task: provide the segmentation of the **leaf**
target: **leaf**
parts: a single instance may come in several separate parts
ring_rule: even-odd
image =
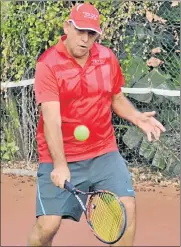
[[[148,142],[146,138],[144,136],[143,141],[140,147],[139,154],[145,157],[146,159],[151,160],[153,159],[155,153],[157,148],[155,144],[154,146],[154,143],[152,143]]]
[[[171,156],[169,156],[167,162],[166,167],[166,171],[170,173],[175,173],[173,174],[178,175],[177,172],[180,171],[180,160],[176,159]]]
[[[155,15],[151,12],[147,10],[146,11],[146,17],[150,23],[151,21],[152,23],[154,16]]]
[[[14,140],[13,142],[9,142],[7,145],[8,148],[13,148],[15,145]]]
[[[135,82],[139,81],[140,78],[144,76],[144,75],[148,73],[148,69],[149,69],[146,65],[146,64],[143,60],[142,58],[138,57],[133,57],[130,62],[127,69],[127,73],[131,78],[131,83],[132,81],[131,86]]]
[[[164,24],[168,21],[166,20],[161,17],[160,17],[157,15],[153,13],[148,10],[146,10],[146,18],[147,18],[149,22],[153,22],[153,20],[156,21],[158,21]]]
[[[152,48],[151,53],[153,55],[159,53],[161,53],[161,48],[159,47],[157,47],[153,49]]]
[[[136,32],[138,39],[138,40],[142,40],[145,39],[145,33],[144,28],[140,27],[136,27]]]
[[[170,123],[175,119],[179,119],[178,117],[178,113],[172,109],[163,109],[165,110],[161,111],[159,116],[161,121],[166,121],[164,122]]]
[[[179,5],[179,1],[175,0],[173,0],[172,5],[171,3],[171,7],[175,7]]]
[[[163,24],[164,24],[168,21],[164,19],[163,18],[158,16],[159,15],[154,15],[154,21],[158,21],[162,23]]]
[[[137,82],[134,85],[135,88],[160,88],[162,89],[166,83],[167,80],[170,79],[170,75],[165,75],[160,73],[157,69],[153,69],[151,72],[142,78]],[[152,99],[152,93],[147,93],[149,94],[130,94],[130,98],[131,97],[140,102],[145,102],[149,103]]]
[[[6,160],[10,160],[10,157],[8,153],[5,153],[2,157],[2,159]]]
[[[179,36],[176,30],[174,30],[174,35],[175,33],[174,37],[176,41],[175,43],[178,47],[179,41]]]
[[[179,161],[178,163],[175,167],[173,171],[174,174],[176,175],[180,175],[181,168],[180,163]]]
[[[168,156],[165,156],[165,152],[163,150],[157,149],[156,153],[152,162],[152,166],[154,166],[160,168],[162,170],[164,170],[166,167],[166,157]]]
[[[168,79],[170,79],[170,75],[166,74],[162,74],[157,70],[159,69],[153,69],[150,73],[140,80],[136,86],[141,86],[146,85],[153,88],[157,88],[159,87],[160,89],[160,85],[165,84]]]
[[[130,127],[123,137],[123,142],[131,149],[137,146],[141,140],[143,136],[143,132],[141,132],[138,128],[134,127]]]
[[[0,150],[1,151],[6,151],[7,150],[7,146],[5,145],[1,145]]]
[[[180,163],[178,147],[180,143],[180,134],[179,136],[178,132],[174,134],[173,132],[169,134],[171,135],[166,134],[162,135],[162,136],[159,142],[159,149],[162,153],[164,157],[166,165],[166,167],[176,165],[178,160]],[[170,164],[173,163],[175,164]]]
[[[157,58],[153,57],[152,57],[148,60],[147,61],[147,65],[151,67],[157,67],[165,62]]]
[[[179,105],[180,107],[180,97],[173,97],[175,96],[171,97],[168,96],[167,98],[171,101],[176,105]]]

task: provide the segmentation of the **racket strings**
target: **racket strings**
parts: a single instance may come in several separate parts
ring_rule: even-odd
[[[102,239],[109,242],[114,241],[118,238],[121,232],[124,223],[123,218],[123,212],[121,207],[119,203],[112,194],[105,193],[102,193],[95,195],[91,198],[90,207],[90,214],[89,214],[91,224],[96,234]]]
[[[114,200],[110,200],[110,197],[106,197],[104,196],[103,198],[99,197],[95,198],[98,199],[95,201],[94,199],[94,205],[96,205],[96,209],[92,215],[91,219],[94,226],[94,229],[100,237],[105,239],[108,241],[112,241],[112,240],[117,238],[119,234],[120,230],[115,228],[119,228],[120,222],[119,223],[121,215],[120,214],[120,210],[117,212],[115,211],[117,203],[117,201],[116,200],[116,205]],[[119,210],[120,208],[120,206],[119,205]],[[101,214],[100,212],[101,210]]]

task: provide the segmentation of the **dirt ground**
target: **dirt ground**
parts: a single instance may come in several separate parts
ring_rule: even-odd
[[[156,186],[151,186],[146,184],[135,184],[137,203],[137,229],[136,233],[135,246],[180,246],[180,190],[171,184],[166,187]],[[27,242],[27,237],[35,221],[35,201],[36,187],[35,178],[1,174],[1,246],[26,246]],[[104,244],[100,243],[92,234],[83,216],[80,223],[73,222],[69,220],[63,221],[62,226],[56,236],[53,243],[54,246],[104,246]]]

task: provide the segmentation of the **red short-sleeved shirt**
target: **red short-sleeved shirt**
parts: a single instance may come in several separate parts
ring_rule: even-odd
[[[59,101],[61,109],[62,127],[63,138],[65,154],[68,162],[77,161],[95,157],[108,152],[118,150],[112,124],[111,101],[113,94],[118,94],[121,90],[124,80],[118,61],[116,57],[111,50],[99,44],[95,43],[92,48],[90,53],[91,55],[84,68],[77,64],[75,60],[69,55],[63,43],[66,36],[63,36],[60,40],[57,45],[53,46],[44,52],[40,57],[37,63],[35,77],[35,83],[34,87],[37,104],[50,101]],[[52,160],[44,134],[43,127],[43,119],[41,113],[36,134],[39,158],[39,162],[52,162]],[[82,142],[76,140],[73,134],[75,127],[82,124],[87,126],[90,131],[90,136],[86,141]]]

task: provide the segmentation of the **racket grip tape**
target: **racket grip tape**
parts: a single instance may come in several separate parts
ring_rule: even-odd
[[[65,181],[64,188],[70,192],[71,192],[71,193],[75,191],[75,187],[69,182],[66,180]]]

